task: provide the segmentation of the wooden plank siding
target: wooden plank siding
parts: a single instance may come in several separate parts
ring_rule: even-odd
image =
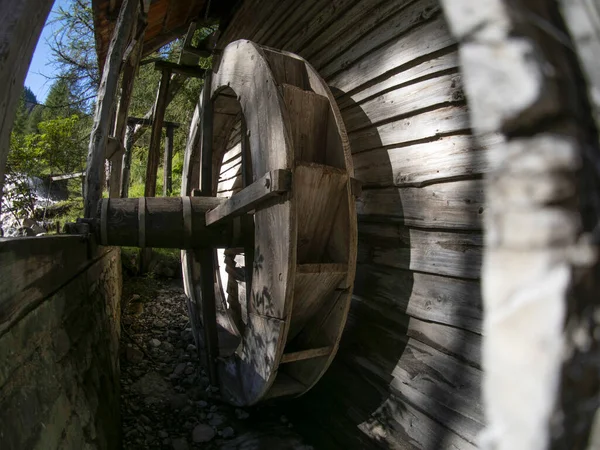
[[[356,178],[363,182],[363,194],[357,201],[359,240],[357,273],[352,308],[336,360],[315,388],[287,408],[299,427],[309,429],[316,448],[475,449],[477,436],[484,422],[479,390],[481,385],[480,354],[482,319],[480,280],[482,253],[482,221],[485,211],[483,175],[491,170],[499,158],[487,147],[499,138],[476,143],[472,137],[458,61],[457,46],[449,32],[438,0],[318,0],[303,2],[288,0],[245,0],[220,38],[219,48],[236,39],[248,39],[278,49],[296,53],[308,60],[328,83],[340,107],[352,149]],[[239,159],[232,159],[222,173],[223,182],[231,178],[231,189],[240,170]]]

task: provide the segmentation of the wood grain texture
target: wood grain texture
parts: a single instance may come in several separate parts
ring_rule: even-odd
[[[433,230],[411,229],[395,224],[385,224],[361,223],[359,227],[359,262],[364,263],[388,266],[402,269],[463,278],[479,279],[483,249],[483,236],[477,232],[471,234]]]
[[[482,221],[486,208],[484,201],[484,183],[480,180],[464,180],[454,182],[434,184],[419,188],[392,188],[364,190],[361,197],[357,201],[357,210],[360,219],[372,221],[392,220],[411,226],[433,228],[447,228],[477,230],[482,229]]]
[[[297,260],[301,263],[342,262],[341,260],[334,260],[326,261],[325,258],[335,258],[336,249],[329,249],[327,245],[332,233],[343,233],[348,231],[342,229],[334,231],[333,226],[340,203],[343,201],[343,196],[347,191],[348,176],[345,171],[327,166],[303,163],[297,165],[293,178],[293,189],[299,212],[311,211],[311,214],[299,213],[297,228],[298,237]]]
[[[423,112],[407,117],[401,117],[392,121],[362,128],[349,134],[353,154],[376,148],[399,145],[405,145],[430,140],[434,140],[449,134],[467,134],[470,126],[467,108],[463,106],[444,106],[440,108]],[[368,120],[364,123],[369,124]]]
[[[467,280],[455,279],[450,282],[445,276],[416,272],[369,264],[360,263],[357,268],[357,276],[354,297],[355,301],[376,302],[383,303],[388,310],[404,312],[409,316],[429,322],[449,325],[481,334],[483,313],[479,283],[475,280]]]
[[[65,284],[107,250],[100,249],[92,254],[88,253],[88,241],[81,236],[46,236],[38,237],[11,239],[0,239],[0,334],[4,334],[9,328],[50,294]]]
[[[477,141],[469,134],[460,135],[443,137],[434,141],[410,145],[403,147],[382,148],[359,153],[354,155],[356,177],[362,182],[363,188],[396,186],[401,187],[418,187],[428,184],[482,175],[496,168],[500,155],[499,147],[495,145],[503,139],[499,136],[492,136],[487,139]]]

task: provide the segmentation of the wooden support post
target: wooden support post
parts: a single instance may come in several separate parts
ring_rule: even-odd
[[[246,302],[250,305],[252,294],[252,281],[254,269],[255,246],[254,239],[255,229],[253,216],[246,216],[242,218],[241,228],[244,239],[244,260],[246,287]],[[242,182],[245,189],[253,184],[252,160],[246,121],[242,115],[241,126],[241,144],[242,166]]]
[[[129,189],[130,173],[131,160],[133,147],[133,138],[134,126],[128,126],[127,129],[125,141],[125,150],[123,156],[122,170],[120,192],[120,198],[127,198]]]
[[[151,139],[148,154],[148,158],[146,174],[145,197],[154,197],[156,194],[156,183],[157,173],[160,157],[160,144],[165,111],[167,106],[166,99],[171,73],[170,69],[163,70],[154,110],[155,112],[152,125]]]
[[[204,250],[197,253],[200,259],[201,269],[202,285],[209,287],[207,292],[203,292],[202,307],[202,315],[210,382],[214,386],[218,385],[216,361],[218,354],[218,335],[216,325],[216,303],[214,286],[215,282],[215,252],[211,250]],[[200,186],[203,196],[211,196],[213,183],[212,176],[212,158],[213,112],[211,98],[212,71],[207,71],[202,94],[202,103],[204,110],[202,116],[201,128],[202,132],[201,153],[201,175]]]
[[[9,149],[9,141],[14,119],[26,74],[37,42],[53,3],[53,0],[3,0],[0,4],[0,17],[2,17],[2,29],[0,33],[0,87],[0,113],[2,117],[0,121],[0,198],[1,200],[4,178],[4,171]]]
[[[203,249],[195,252],[199,260],[201,271],[201,284],[206,288],[202,293],[202,319],[205,338],[205,347],[208,369],[208,374],[211,385],[218,386],[217,365],[217,359],[219,353],[217,323],[216,314],[215,281],[215,252],[211,249]]]
[[[171,195],[172,191],[172,164],[173,148],[174,126],[167,126],[166,130],[164,154],[163,171],[163,196],[167,197]]]
[[[134,83],[142,53],[143,46],[143,42],[140,38],[134,45],[132,52],[125,65],[123,72],[121,95],[117,111],[114,135],[119,144],[119,150],[111,159],[111,166],[109,186],[109,197],[113,198],[120,197],[122,190],[122,179],[125,144],[125,137],[127,129],[127,121]]]
[[[157,174],[160,157],[160,144],[165,111],[167,104],[167,96],[171,72],[169,68],[163,70],[155,104],[150,143],[146,170],[145,191],[145,197],[154,197],[156,193]],[[151,248],[146,248],[141,250],[140,259],[140,269],[142,273],[146,272],[149,266],[152,256],[152,252]]]
[[[128,44],[128,40],[140,5],[139,1],[133,0],[124,0],[122,4],[118,19],[111,40],[98,94],[93,128],[91,133],[87,164],[84,207],[84,217],[93,217],[97,214],[96,208],[98,201],[102,196],[105,150],[110,129],[111,116],[118,86],[119,74],[122,62],[123,55]]]

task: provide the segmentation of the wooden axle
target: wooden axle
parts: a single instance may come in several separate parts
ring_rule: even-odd
[[[234,226],[232,222],[207,227],[205,217],[206,212],[220,205],[225,199],[214,197],[150,197],[148,198],[102,199],[99,203],[99,224],[98,228],[99,240],[102,245],[187,249],[192,248],[222,248],[230,246],[242,238],[234,236]]]

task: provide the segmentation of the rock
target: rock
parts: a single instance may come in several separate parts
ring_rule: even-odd
[[[156,372],[148,372],[148,373],[136,381],[131,387],[131,391],[135,394],[139,395],[144,398],[144,403],[149,406],[153,405],[166,403],[170,395],[172,395],[172,389],[168,383]],[[133,403],[131,406],[132,410],[136,410],[139,408]]]
[[[187,395],[183,394],[175,394],[170,397],[170,404],[171,408],[179,410],[184,408],[187,404]]]
[[[174,350],[174,346],[168,342],[164,341],[165,342],[162,342],[161,346],[165,351],[170,352]]]
[[[158,433],[159,437],[165,439],[163,438],[168,438],[168,436],[169,436],[167,432],[163,430],[160,430]]]
[[[138,362],[142,360],[144,355],[141,351],[136,348],[132,347],[127,347],[126,350],[126,356],[127,360],[134,363]]]
[[[203,443],[211,441],[215,436],[215,432],[211,426],[204,424],[199,424],[192,430],[192,438],[195,443]]]
[[[241,409],[236,409],[235,412],[236,417],[240,420],[244,420],[248,418],[249,417],[249,413]]]
[[[179,363],[175,368],[173,371],[173,376],[174,374],[177,378],[178,377],[183,374],[187,366],[187,364],[185,363]]]
[[[194,373],[194,368],[190,366],[186,367],[186,368],[184,372],[186,375],[190,375]]]
[[[186,347],[186,351],[189,352],[196,352],[197,349],[195,345],[194,344],[190,344]]]
[[[225,417],[219,414],[213,414],[213,417],[209,420],[209,424],[212,426],[214,426],[218,427],[224,424],[225,422]]]
[[[223,438],[228,439],[233,437],[235,433],[232,427],[227,427],[222,430],[221,435]]]
[[[172,446],[173,450],[188,450],[189,448],[188,444],[185,438],[177,438],[172,440]]]
[[[209,405],[208,404],[206,401],[202,400],[198,401],[197,403],[200,408],[205,408]]]
[[[141,298],[139,294],[133,294],[130,300],[132,302],[134,302],[140,299]]]
[[[155,338],[154,338],[150,340],[150,345],[156,348],[160,346],[162,342]]]

